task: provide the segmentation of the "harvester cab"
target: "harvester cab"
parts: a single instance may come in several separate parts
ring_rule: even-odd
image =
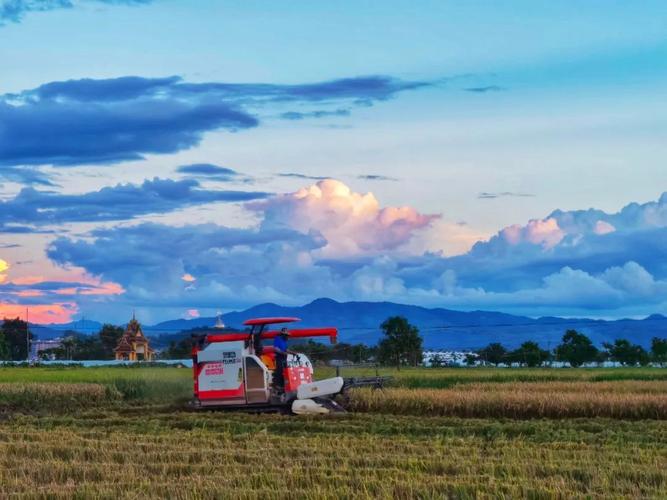
[[[283,373],[284,389],[280,390],[275,384],[276,356],[273,346],[263,344],[281,334],[279,330],[270,330],[271,325],[278,325],[300,321],[296,317],[279,317],[250,319],[243,323],[251,329],[245,332],[218,334],[211,333],[199,336],[193,346],[192,357],[193,361],[194,395],[193,403],[196,408],[211,409],[223,408],[230,409],[247,409],[257,411],[290,411],[297,414],[327,413],[341,409],[333,398],[345,389],[345,380],[340,376],[314,382],[313,365],[305,354],[289,355]],[[337,339],[337,328],[289,329],[290,338],[328,337],[333,344]]]

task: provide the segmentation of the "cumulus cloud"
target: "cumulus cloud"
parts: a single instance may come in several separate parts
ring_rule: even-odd
[[[594,209],[565,212],[557,209],[544,219],[531,220],[525,226],[515,225],[504,228],[487,243],[477,245],[476,252],[503,252],[505,247],[526,245],[531,246],[534,253],[540,253],[540,249],[547,250],[558,246],[561,252],[571,252],[573,248],[583,249],[590,245],[600,241],[610,242],[630,239],[629,233],[637,234],[655,231],[659,232],[667,226],[667,192],[656,201],[643,204],[631,203],[617,213],[609,214],[603,211]],[[623,233],[616,238],[607,238],[603,240],[597,237],[608,236],[615,232]]]
[[[262,228],[289,228],[305,233],[316,231],[322,235],[327,243],[321,250],[321,257],[341,257],[371,254],[395,249],[409,242],[417,230],[426,227],[439,216],[421,214],[411,207],[389,207],[381,208],[378,201],[372,193],[363,194],[354,192],[346,185],[337,180],[327,179],[291,194],[281,195],[246,205],[250,209],[261,213],[263,219]]]
[[[48,249],[49,258],[61,265],[77,265],[104,279],[122,283],[128,301],[158,307],[219,307],[221,302],[237,305],[246,305],[267,300],[292,301],[296,297],[303,297],[302,292],[316,290],[318,278],[324,287],[323,292],[330,292],[331,279],[323,268],[321,273],[309,257],[310,252],[323,245],[320,237],[287,230],[232,229],[211,224],[174,227],[166,225],[145,223],[137,226],[92,231],[90,239],[57,238]],[[183,289],[183,280],[189,275],[196,278],[197,289]]]
[[[234,84],[213,82],[203,83],[189,83],[176,76],[161,78],[125,77],[106,79],[86,79],[52,82],[15,94],[0,94],[0,166],[105,164],[140,159],[147,154],[173,153],[198,145],[206,132],[217,130],[238,131],[259,126],[257,112],[270,104],[278,106],[294,103],[302,104],[335,105],[342,103],[354,106],[390,99],[400,92],[430,86],[430,82],[406,81],[386,76],[375,76],[340,79],[310,84],[285,85],[244,83]],[[309,117],[307,110],[301,118]]]
[[[248,207],[262,219],[257,228],[233,229],[212,224],[176,227],[159,224],[141,224],[137,226],[93,230],[86,238],[59,237],[49,246],[48,255],[57,264],[63,266],[80,266],[104,280],[121,283],[126,291],[125,299],[134,303],[180,307],[219,307],[220,302],[242,306],[268,300],[293,303],[317,296],[345,297],[338,281],[344,260],[396,252],[413,238],[414,232],[428,227],[435,217],[420,214],[411,208],[381,207],[373,195],[356,193],[339,181],[322,181],[313,186],[288,195],[275,196],[263,202],[253,202]],[[373,279],[367,273],[353,274],[363,264],[353,263],[344,273],[351,287],[361,294],[380,289],[398,291],[391,285],[399,282],[391,277],[379,277],[394,264],[376,268]]]
[[[531,290],[541,287],[545,277],[559,273],[561,269],[568,267],[597,277],[606,270],[622,267],[628,262],[635,262],[658,280],[667,278],[667,265],[664,258],[667,253],[667,218],[665,212],[667,196],[663,195],[658,201],[641,204],[630,204],[617,213],[610,214],[599,210],[590,210],[566,212],[557,210],[543,219],[532,220],[523,226],[517,225],[506,227],[489,239],[475,243],[469,252],[446,258],[424,257],[412,265],[403,267],[402,271],[409,279],[411,284],[426,283],[431,276],[439,275],[449,270],[455,272],[459,283],[466,288],[498,293],[511,293],[527,289]]]
[[[61,266],[81,266],[104,282],[119,283],[126,291],[124,300],[149,307],[172,307],[175,312],[190,308],[244,307],[267,301],[296,305],[324,295],[339,300],[384,300],[463,309],[492,309],[531,315],[545,314],[584,315],[596,310],[600,315],[651,313],[667,304],[667,219],[663,217],[667,196],[643,205],[631,204],[614,215],[597,210],[568,212],[556,211],[546,217],[503,229],[489,239],[464,224],[449,224],[436,216],[421,214],[412,208],[382,207],[371,193],[356,193],[340,181],[324,180],[298,191],[245,204],[259,218],[256,227],[233,229],[213,224],[176,227],[154,224],[94,230],[84,238],[58,237],[47,250],[50,258]]]
[[[526,226],[515,225],[509,226],[500,231],[499,235],[508,245],[517,245],[523,242],[527,242],[534,245],[540,245],[546,249],[552,248],[562,240],[565,234],[558,224],[557,220],[553,218],[549,218],[542,220],[530,220]]]
[[[600,235],[607,234],[615,231],[615,227],[611,224],[607,222],[600,220],[596,222],[596,223],[593,230],[594,233]]]
[[[0,203],[0,230],[10,231],[14,224],[56,224],[68,222],[82,222],[132,219],[142,215],[168,212],[187,207],[217,202],[237,202],[265,198],[268,193],[224,190],[211,190],[201,189],[197,180],[187,179],[179,181],[155,178],[151,180],[145,180],[141,185],[121,184],[82,194],[61,194],[49,191],[40,191],[33,188],[23,188],[14,198]]]

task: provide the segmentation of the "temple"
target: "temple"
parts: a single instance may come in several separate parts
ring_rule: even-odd
[[[140,324],[136,319],[134,313],[132,319],[128,324],[125,331],[119,340],[117,346],[114,350],[116,360],[137,361],[152,361],[154,354],[154,350],[150,348],[148,339],[144,335]]]

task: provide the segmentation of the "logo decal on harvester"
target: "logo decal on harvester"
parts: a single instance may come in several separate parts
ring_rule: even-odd
[[[228,351],[221,354],[223,354],[223,358],[222,363],[227,364],[233,364],[240,363],[241,359],[237,357],[236,352],[234,351]]]

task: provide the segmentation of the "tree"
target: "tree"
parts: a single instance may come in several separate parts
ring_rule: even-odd
[[[187,359],[191,357],[192,350],[193,344],[193,339],[190,337],[186,337],[178,341],[171,341],[167,349],[162,352],[160,357],[164,359]]]
[[[429,366],[432,368],[439,368],[445,366],[445,360],[443,355],[439,353],[436,353],[431,356],[429,360]]]
[[[5,318],[0,329],[6,346],[6,354],[4,359],[8,359],[16,361],[26,360],[28,355],[28,344],[26,336],[27,334],[31,340],[33,336],[31,332],[28,332],[28,326],[26,322],[18,318],[14,319],[9,319]]]
[[[123,334],[125,330],[121,327],[110,324],[104,324],[98,333],[99,338],[103,349],[105,359],[106,358],[112,359],[114,356],[114,350],[117,346],[118,342]]]
[[[398,316],[387,318],[381,325],[384,337],[380,342],[378,346],[378,357],[380,362],[384,364],[391,364],[395,365],[400,369],[400,365],[410,365],[415,366],[422,362],[422,346],[423,340],[419,334],[418,328],[408,322],[406,318]]]
[[[354,363],[360,363],[370,360],[374,355],[375,349],[362,344],[355,344],[341,343],[330,345],[310,339],[308,341],[290,346],[292,350],[305,354],[312,362],[327,362],[334,359],[348,361]]]
[[[351,359],[354,363],[361,363],[369,361],[374,355],[375,349],[364,344],[361,343],[352,345],[349,351]]]
[[[72,360],[75,350],[76,340],[75,333],[69,330],[65,332],[65,334],[62,343],[61,343],[63,348],[64,354],[64,359],[68,360]]]
[[[473,366],[477,363],[479,356],[475,353],[470,352],[465,354],[465,362],[467,366]]]
[[[652,340],[651,349],[651,353],[654,361],[662,366],[667,362],[667,338],[659,339],[661,338],[654,337]]]
[[[609,354],[607,351],[603,350],[598,350],[594,361],[598,366],[602,366],[603,364],[609,360]]]
[[[562,339],[562,343],[555,348],[556,360],[567,362],[573,367],[578,367],[586,363],[595,361],[597,356],[598,351],[589,338],[585,335],[580,333],[575,330],[567,330]]]
[[[502,344],[498,343],[492,343],[484,348],[478,351],[479,357],[484,361],[495,365],[496,367],[500,364],[506,361],[507,350]]]
[[[514,362],[531,367],[539,366],[549,359],[550,355],[549,351],[541,349],[537,343],[532,341],[526,341],[517,349],[510,353],[510,359]]]
[[[644,366],[648,364],[650,360],[648,353],[640,345],[632,344],[627,339],[616,339],[613,344],[605,343],[604,346],[607,349],[610,360],[618,362],[625,366],[634,366],[637,364]]]
[[[9,360],[10,358],[9,353],[10,353],[8,344],[4,335],[4,332],[0,331],[0,359],[3,360]]]
[[[105,351],[99,336],[95,335],[76,334],[71,336],[73,339],[73,346],[72,359],[79,360],[99,360],[105,358]]]

